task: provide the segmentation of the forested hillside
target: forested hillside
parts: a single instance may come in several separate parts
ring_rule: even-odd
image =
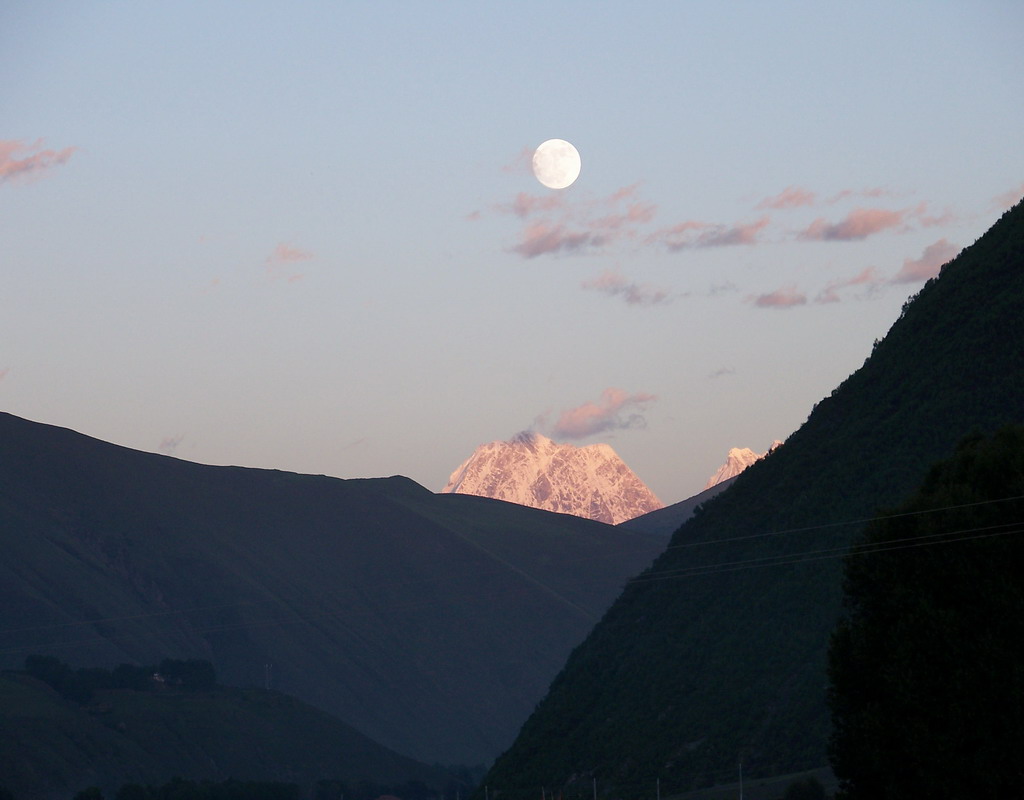
[[[627,795],[652,794],[659,778],[662,794],[734,779],[739,761],[748,775],[764,775],[824,765],[829,732],[825,667],[827,643],[840,611],[841,557],[875,510],[900,502],[919,484],[931,464],[950,455],[958,441],[971,430],[986,432],[1024,419],[1024,205],[1018,204],[923,287],[862,367],[815,407],[805,424],[767,458],[751,467],[675,534],[667,551],[629,587],[570,659],[510,750],[497,761],[485,781],[492,795],[518,796],[539,786],[563,787],[570,795],[591,793],[594,778],[599,791]]]

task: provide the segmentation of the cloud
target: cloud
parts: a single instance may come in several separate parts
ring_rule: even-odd
[[[769,216],[764,216],[753,222],[736,224],[731,226],[690,220],[682,222],[652,234],[648,241],[661,241],[671,253],[686,249],[755,244],[758,240],[758,234],[770,223]]]
[[[497,205],[496,210],[506,213],[510,213],[521,218],[525,218],[535,213],[555,210],[562,207],[563,195],[558,194],[538,195],[532,195],[521,191],[516,196],[514,200],[509,203]]]
[[[889,197],[894,196],[895,193],[890,190],[883,187],[874,187],[860,190],[845,189],[830,197],[825,202],[829,204],[835,204],[852,197],[874,198]]]
[[[271,255],[266,258],[267,273],[270,280],[284,279],[291,283],[299,281],[305,277],[303,273],[286,274],[285,265],[311,260],[314,256],[313,252],[294,247],[287,243],[279,243]]]
[[[595,198],[579,194],[571,195],[552,193],[536,195],[520,191],[511,201],[491,205],[490,210],[499,214],[513,216],[524,221],[518,243],[508,249],[527,258],[533,258],[544,254],[577,253],[606,247],[619,240],[636,239],[638,229],[652,220],[657,212],[657,205],[643,201],[637,197],[637,183],[619,189],[606,196]],[[476,220],[480,215],[475,212],[469,217]]]
[[[2,381],[6,376],[9,372],[9,368],[3,368],[5,369],[0,369],[0,381]]]
[[[169,455],[174,455],[178,447],[185,437],[184,434],[171,437],[164,437],[161,441],[158,448],[159,452]]]
[[[508,163],[502,166],[502,171],[515,174],[532,174],[532,160],[534,149],[529,147],[524,146]]]
[[[959,253],[960,247],[943,238],[926,247],[920,259],[905,259],[902,269],[891,279],[891,283],[899,283],[922,282],[938,275],[941,267]]]
[[[827,303],[840,302],[841,298],[838,292],[843,289],[855,286],[868,286],[869,293],[884,282],[875,267],[868,267],[852,278],[829,283],[818,295],[815,299],[815,303]]]
[[[627,281],[625,277],[615,271],[607,270],[596,278],[585,281],[581,284],[582,288],[603,292],[614,297],[621,297],[628,305],[656,305],[671,302],[671,297],[667,290],[650,287]]]
[[[861,240],[878,232],[903,225],[908,211],[894,211],[879,209],[858,208],[850,212],[844,220],[834,224],[829,224],[822,218],[818,218],[799,234],[799,238],[805,240],[840,241]]]
[[[612,430],[646,427],[646,419],[639,413],[626,414],[627,409],[636,408],[642,411],[645,406],[656,399],[653,395],[642,393],[629,394],[619,388],[607,388],[602,392],[600,400],[596,403],[586,403],[576,408],[562,412],[557,421],[552,432],[553,437],[564,439],[582,439],[600,433]]]
[[[807,303],[807,298],[804,294],[797,292],[794,286],[779,288],[773,292],[747,298],[753,300],[755,306],[765,308],[789,308]]]
[[[315,255],[311,252],[294,247],[286,243],[280,243],[266,260],[268,264],[274,264],[298,262],[312,259]]]
[[[44,140],[40,139],[28,145],[21,140],[0,140],[0,184],[10,180],[34,177],[51,168],[66,163],[78,148],[70,147],[57,151],[50,149],[41,149]],[[24,154],[21,158],[16,156]]]
[[[552,224],[542,221],[529,224],[523,231],[521,242],[511,248],[512,252],[518,253],[526,258],[533,258],[544,254],[579,251],[590,245],[600,245],[603,240],[585,231],[571,231],[561,224]]]
[[[722,367],[708,374],[708,379],[714,379],[725,376],[733,375],[737,374],[735,368],[731,367]]]
[[[789,186],[776,196],[763,199],[755,208],[761,210],[771,209],[776,210],[781,210],[813,205],[816,199],[816,194],[799,187]]]
[[[993,198],[993,204],[997,207],[1005,210],[1011,208],[1022,199],[1024,199],[1024,181],[1019,186]]]

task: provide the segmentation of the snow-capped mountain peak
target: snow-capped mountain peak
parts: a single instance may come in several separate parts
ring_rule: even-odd
[[[726,461],[709,479],[704,488],[706,490],[722,482],[738,475],[750,466],[773,451],[784,443],[779,440],[775,440],[769,450],[764,453],[759,454],[748,448],[731,448],[728,453]]]
[[[489,497],[561,513],[565,513],[615,524],[662,507],[661,503],[607,444],[595,444],[584,447],[556,443],[541,434],[525,431],[506,441],[497,441],[482,445],[452,473],[442,493],[462,493]]]

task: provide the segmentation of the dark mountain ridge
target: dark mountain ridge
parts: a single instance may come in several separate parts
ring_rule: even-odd
[[[616,596],[627,578],[649,564],[665,541],[598,523],[477,497],[435,495],[407,478],[345,480],[265,470],[206,466],[118,447],[68,430],[0,415],[0,667],[17,668],[29,653],[50,654],[83,666],[159,662],[164,657],[209,659],[225,684],[278,688],[332,713],[383,745],[426,762],[481,764],[505,747],[568,655]]]
[[[950,455],[959,439],[972,430],[987,432],[1024,419],[1024,206],[1018,204],[923,287],[862,367],[817,405],[804,425],[780,448],[741,474],[729,489],[710,501],[674,535],[668,550],[627,588],[583,644],[576,649],[516,741],[485,777],[492,796],[544,785],[589,793],[593,776],[600,791],[624,795],[650,792],[658,778],[663,794],[731,780],[741,759],[747,775],[768,775],[825,765],[829,723],[825,700],[825,655],[829,636],[841,610],[841,556],[862,529],[861,520],[909,495],[935,461]]]

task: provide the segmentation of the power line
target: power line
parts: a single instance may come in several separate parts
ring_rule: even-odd
[[[855,525],[865,524],[878,520],[886,520],[927,514],[1019,500],[1024,500],[1024,495],[1015,496],[955,505],[931,508],[922,510],[896,513],[836,522],[759,533],[720,539],[705,540],[671,545],[665,549],[670,550],[694,547],[706,545],[712,545],[805,532]]]
[[[1009,530],[996,531],[992,528],[1004,528],[1021,523],[1015,522],[975,529],[965,529],[883,542],[806,551],[714,564],[679,568],[643,574],[631,580],[630,585],[666,580],[674,580],[739,571],[761,567],[781,566],[807,562],[873,554],[879,552],[931,546],[1011,535],[1024,532],[1024,527],[1016,527]],[[957,535],[973,531],[990,531],[971,536]],[[938,537],[948,537],[933,541],[921,541]]]

